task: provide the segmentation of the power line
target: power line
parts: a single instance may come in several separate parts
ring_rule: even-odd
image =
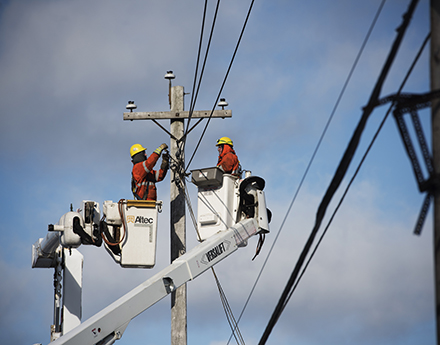
[[[209,51],[212,39],[217,16],[220,3],[220,0],[218,0],[217,3],[212,25],[208,42],[203,63],[201,72],[199,78],[197,89],[197,92],[195,92],[195,86],[197,77],[197,73],[199,60],[201,48],[203,33],[204,29],[204,25],[203,23],[201,37],[199,44],[199,50],[197,62],[196,72],[194,78],[192,97],[190,105],[190,111],[188,120],[187,124],[187,128],[184,134],[184,140],[186,140],[186,136],[188,133],[191,118],[193,110],[194,110],[201,84],[202,79],[204,72]],[[207,0],[205,2],[205,6],[203,22],[204,24],[206,12],[207,6]]]
[[[266,258],[259,273],[248,297],[238,319],[239,322],[247,306],[259,280],[270,256],[275,245],[287,219],[291,211],[292,207],[303,184],[316,155],[337,109],[357,65],[365,47],[374,28],[378,18],[386,1],[387,0],[383,0],[378,9],[372,22],[365,38],[357,55],[340,93],[331,113],[309,162],[303,175],[299,185],[289,206],[285,216],[278,231]],[[229,343],[233,335],[231,335],[228,342]]]
[[[332,198],[336,192],[346,173],[359,143],[361,135],[368,119],[378,101],[381,89],[399,48],[402,40],[418,1],[414,0],[410,4],[408,10],[403,17],[402,25],[397,30],[398,34],[393,44],[390,52],[376,84],[373,90],[368,103],[357,126],[353,135],[339,164],[335,174],[318,208],[314,227],[303,249],[276,307],[260,340],[259,345],[265,344],[271,332],[279,318],[285,306],[286,301],[296,280],[308,254],[322,222],[327,208]]]
[[[245,345],[245,343],[240,331],[238,328],[238,324],[234,316],[231,308],[219,280],[215,272],[213,267],[212,266],[212,271],[215,278],[216,283],[218,287],[221,299],[231,330],[237,330],[234,334],[237,344],[240,344]]]
[[[186,130],[184,129],[183,133],[184,133],[182,137],[178,143],[179,151],[183,153],[185,148],[187,135],[189,132],[189,126],[194,109],[197,98],[197,95],[195,95],[195,91],[197,80],[198,70],[200,58],[202,47],[203,38],[205,23],[207,7],[208,0],[205,0],[201,29],[198,50],[195,70],[194,74],[193,85],[192,89],[189,113]],[[184,174],[184,168],[179,165],[179,173],[182,177]],[[205,53],[205,63],[206,61],[209,49],[209,44]],[[203,69],[200,77],[199,84],[199,88],[200,86],[201,80],[203,73]],[[211,33],[212,33],[215,23],[215,19],[211,29]]]
[[[204,29],[206,14],[207,8],[207,4],[208,0],[205,0],[201,29],[199,43],[197,58],[196,64],[195,73],[193,81],[193,85],[191,94],[190,111],[188,120],[187,129],[184,133],[188,132],[189,122],[191,118],[195,103],[195,99],[194,92],[196,85],[198,70],[199,63],[201,52],[201,48],[203,40]],[[186,138],[185,134],[184,137]],[[206,54],[207,56],[207,51]]]
[[[226,295],[217,276],[213,267],[211,267],[211,270],[215,279],[218,288],[221,301],[229,324],[231,329],[234,333],[234,336],[238,345],[245,345],[244,340],[238,327],[238,322],[236,321]],[[185,194],[185,200],[189,209],[191,216],[192,221],[197,234],[198,240],[201,241],[201,236],[197,226],[197,221],[192,208],[191,202],[186,184],[184,184]]]
[[[208,42],[203,63],[202,69],[200,74],[198,84],[197,82],[198,68],[200,59],[203,36],[206,16],[207,6],[207,0],[205,0],[204,10],[203,14],[202,23],[197,58],[195,72],[193,82],[193,86],[191,94],[191,99],[188,119],[187,123],[186,130],[184,128],[184,133],[178,144],[180,152],[184,152],[186,141],[187,136],[192,129],[190,131],[189,127],[197,99],[201,84],[211,43],[218,12],[220,0],[218,0],[216,8]],[[182,177],[185,174],[184,167],[181,167],[179,173]],[[200,122],[203,120],[199,118],[199,120],[193,128]],[[197,83],[197,91],[195,91],[196,87]]]
[[[395,102],[393,101],[382,121],[379,126],[373,138],[361,160],[355,172],[347,186],[324,231],[317,243],[303,270],[291,292],[284,306],[284,308],[287,304],[300,281],[317,250],[333,220],[342,203],[359,171],[379,134],[383,126],[391,111],[395,104]],[[396,95],[396,99],[397,99],[406,83],[424,49],[430,37],[430,34],[428,34],[423,43],[411,66],[408,71],[406,76],[403,81]]]
[[[247,25],[248,20],[250,16],[254,2],[254,0],[252,0],[249,9],[244,23],[237,43],[232,57],[228,68],[224,79],[218,94],[211,111],[211,115],[215,108],[217,104],[220,97],[222,91],[224,87],[229,74],[233,63],[244,33],[244,31]],[[185,169],[185,173],[187,171],[198,149],[206,131],[211,119],[211,116],[210,116],[207,121],[207,122],[198,142],[194,151]]]

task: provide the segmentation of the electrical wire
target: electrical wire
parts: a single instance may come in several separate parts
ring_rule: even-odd
[[[192,113],[194,109],[205,67],[209,49],[211,42],[218,11],[220,0],[218,0],[210,36],[200,77],[196,94],[194,96],[194,89],[199,60],[197,60],[197,65],[194,79],[193,90],[187,128],[181,141],[182,145],[180,149],[183,153]],[[254,2],[253,0],[247,15],[246,20],[241,33],[227,72],[211,113],[197,146],[193,153],[189,163],[181,176],[185,176],[187,170],[194,157],[208,126],[213,112],[223,89],[231,68],[247,23]],[[226,296],[216,275],[214,269],[212,270],[216,281],[227,318],[231,328],[238,331],[239,337],[235,337],[238,344],[245,344],[243,339],[239,331],[237,323],[229,306]],[[186,188],[186,183],[185,186],[185,199],[190,210],[191,217],[196,229],[198,238],[201,238],[198,231],[196,219],[193,213],[187,189]],[[203,29],[204,25],[203,23],[199,47],[199,57],[200,55],[200,50],[203,34]],[[204,23],[206,11],[206,1],[203,22]]]
[[[239,344],[245,345],[245,342],[239,329],[231,308],[225,294],[223,289],[217,276],[213,267],[211,267],[219,292],[221,299],[227,318],[228,322],[230,326],[231,330],[236,330],[236,332],[234,332],[234,336],[238,345]]]
[[[192,115],[193,106],[195,102],[195,97],[194,92],[196,85],[197,77],[198,73],[198,69],[200,58],[201,52],[201,48],[203,40],[204,29],[206,16],[207,6],[208,0],[205,0],[203,16],[202,20],[202,24],[199,43],[197,58],[196,64],[195,73],[193,81],[193,84],[191,96],[190,109],[188,123],[187,129],[188,129],[190,120]]]
[[[186,128],[183,135],[177,142],[179,152],[184,152],[186,143],[186,139],[189,132],[190,132],[189,127],[190,123],[197,99],[201,84],[205,68],[208,55],[210,48],[214,30],[218,12],[220,0],[218,0],[214,16],[212,25],[203,63],[202,68],[197,85],[197,91],[195,92],[199,64],[201,52],[206,15],[207,7],[207,0],[205,0],[204,12],[203,17],[198,50],[196,66],[193,82],[193,86],[191,94],[191,98],[189,114]],[[178,173],[181,177],[185,175],[186,172],[183,166],[179,163],[178,165],[179,169]],[[202,120],[200,118],[199,122]]]
[[[213,112],[217,104],[226,82],[228,77],[234,61],[244,33],[244,31],[247,25],[248,20],[250,16],[254,2],[254,0],[252,0],[241,32],[237,43],[232,57],[224,79],[214,104],[207,122],[198,142],[189,162],[185,168],[185,172],[187,171],[197,151],[206,132],[208,126],[212,117]]]
[[[198,96],[202,80],[211,43],[217,17],[220,1],[218,0],[210,32],[209,38],[201,71],[197,85],[197,90],[195,93],[196,82],[198,73],[198,69],[201,52],[201,48],[203,39],[204,27],[206,15],[207,5],[207,0],[205,0],[204,14],[203,16],[202,25],[199,43],[198,54],[196,65],[195,73],[193,83],[193,87],[191,95],[191,99],[189,113],[186,129],[183,135],[179,141],[178,140],[178,145],[180,152],[184,152],[186,143],[186,139],[189,132],[190,132],[189,127],[192,116]],[[181,175],[186,174],[182,166],[182,171]],[[199,122],[202,120],[201,118]]]
[[[201,71],[196,92],[194,91],[197,77],[198,66],[201,48],[203,34],[203,30],[204,24],[202,27],[201,40],[200,38],[199,49],[196,71],[194,78],[193,88],[189,114],[186,131],[184,133],[183,137],[185,142],[189,129],[189,127],[193,111],[194,111],[196,100],[197,102],[198,94],[200,89],[201,83],[206,65],[208,55],[210,48],[214,30],[220,3],[220,0],[218,0],[217,3],[212,25],[209,38]],[[205,8],[203,22],[204,23],[206,14],[207,2],[205,2]]]
[[[190,198],[186,183],[184,184],[185,190],[185,200],[188,207],[193,225],[196,231],[198,241],[201,241],[201,236],[198,229],[197,222],[194,212],[192,207]]]
[[[308,260],[303,270],[291,292],[283,308],[286,306],[296,288],[310,263],[325,235],[342,203],[359,171],[378,136],[388,117],[395,104],[394,100],[386,113],[375,134],[367,149],[362,158],[356,170],[346,188],[342,196],[329,221]],[[426,45],[430,38],[430,34],[428,34],[423,43],[410,68],[407,73],[396,95],[396,100],[401,92],[408,79],[414,68]]]
[[[219,291],[220,297],[230,328],[238,333],[238,339],[234,331],[234,336],[238,344],[245,344],[244,340],[238,327],[238,323],[236,321],[224,291],[217,276],[213,267],[210,268],[213,274]],[[197,234],[198,240],[201,241],[201,236],[198,229],[197,225],[197,221],[192,208],[191,202],[186,184],[184,184],[185,188],[185,195],[184,195],[186,203],[189,209],[192,221]]]
[[[379,16],[386,1],[387,0],[382,0],[382,1],[375,15],[364,40],[352,66],[331,113],[308,164],[291,202],[284,217],[279,229],[271,246],[264,262],[242,310],[238,319],[239,322],[246,309],[252,295],[272,252],[280,234],[291,211],[292,207],[303,184],[322,142],[337,109],[342,98],[360,59]],[[228,345],[232,337],[232,333],[228,343]]]
[[[387,75],[390,69],[407,28],[418,1],[414,0],[410,4],[408,10],[404,15],[402,24],[397,30],[398,33],[381,73],[371,95],[368,103],[358,124],[334,176],[318,208],[314,227],[299,258],[274,311],[260,340],[259,345],[265,344],[271,332],[278,320],[285,306],[286,300],[297,278],[302,266],[311,247],[324,217],[326,210],[348,169],[350,163],[359,144],[360,138],[369,117],[377,103],[380,92]]]

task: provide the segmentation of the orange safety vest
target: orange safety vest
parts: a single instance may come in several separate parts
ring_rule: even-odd
[[[157,200],[157,193],[155,183],[163,180],[166,175],[166,171],[162,170],[153,170],[153,168],[160,156],[157,153],[153,152],[147,160],[137,163],[133,165],[132,174],[132,190],[134,197],[138,200]]]
[[[231,146],[227,144],[223,144],[223,149],[221,153],[218,158],[217,168],[218,166],[224,173],[236,175],[239,174],[239,161],[237,156],[235,152]]]

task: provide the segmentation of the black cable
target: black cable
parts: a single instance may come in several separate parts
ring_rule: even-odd
[[[205,0],[204,9],[203,13],[201,29],[199,43],[197,56],[195,72],[193,81],[193,85],[191,95],[190,107],[188,125],[187,129],[189,126],[189,122],[191,118],[194,107],[193,104],[195,104],[194,96],[194,92],[196,85],[197,77],[198,73],[198,69],[200,58],[203,39],[204,29],[206,16],[207,6],[208,0]],[[177,142],[179,152],[184,152],[184,149],[186,141],[186,133],[184,130],[184,134]],[[182,164],[178,164],[179,169],[179,175],[183,175],[182,170],[180,166]]]
[[[221,300],[228,322],[230,326],[231,330],[233,330],[237,329],[237,332],[234,332],[234,336],[238,345],[239,344],[245,345],[245,343],[240,331],[238,328],[238,325],[235,319],[231,308],[228,301],[225,293],[222,287],[213,267],[211,267],[212,272],[214,276],[219,292]]]
[[[372,140],[360,162],[354,174],[346,188],[327,225],[316,245],[302,272],[294,286],[284,306],[284,308],[287,304],[300,281],[317,250],[333,220],[343,201],[349,189],[357,175],[366,158],[381,130],[383,126],[391,111],[395,104],[393,101],[382,121]],[[428,34],[423,43],[411,66],[398,91],[396,95],[396,99],[397,99],[406,83],[424,49],[430,37],[430,34]]]
[[[213,267],[211,269],[213,274],[219,291],[220,297],[228,322],[236,340],[237,344],[245,345],[244,340],[238,327],[238,322],[236,321],[226,295],[217,276]],[[184,183],[185,192],[184,196],[188,207],[190,211],[191,218],[197,234],[198,240],[201,241],[201,236],[198,230],[197,225],[197,221],[194,214],[186,185]]]
[[[372,32],[386,0],[383,0],[378,9],[365,38],[357,55],[341,91],[325,126],[320,138],[303,175],[299,185],[289,206],[285,216],[277,233],[258,275],[244,306],[238,319],[239,322],[247,306],[259,280],[270,256],[286,221],[291,211],[292,207],[303,184],[320,146],[343,96],[360,58]],[[232,334],[228,341],[228,345],[232,337]]]
[[[346,173],[359,143],[361,135],[365,127],[366,123],[376,104],[382,87],[396,54],[417,4],[418,0],[412,0],[408,10],[403,17],[403,23],[397,30],[398,33],[381,73],[371,95],[368,103],[364,110],[361,118],[350,141],[333,178],[318,208],[314,227],[298,260],[275,309],[263,334],[260,340],[259,345],[265,344],[271,332],[279,318],[285,305],[286,300],[292,287],[297,279],[302,266],[311,247],[324,217],[327,208],[332,198],[336,192]]]
[[[191,95],[190,109],[189,116],[188,125],[187,129],[189,126],[189,120],[191,119],[193,108],[194,110],[194,102],[195,104],[194,97],[194,93],[196,86],[198,72],[198,68],[200,59],[201,52],[201,48],[203,40],[204,29],[206,16],[207,6],[208,0],[205,0],[203,16],[199,43],[197,58],[196,64],[195,73],[193,81],[193,85]]]
[[[183,137],[185,141],[188,133],[191,118],[194,110],[201,84],[202,79],[206,65],[206,63],[212,39],[219,8],[220,2],[220,0],[218,0],[217,3],[215,12],[208,42],[202,67],[201,74],[200,74],[197,88],[197,92],[194,93],[194,88],[196,81],[197,75],[197,71],[194,79],[194,83],[191,102],[189,116],[186,131],[185,130]],[[206,2],[205,4],[205,13],[206,11]],[[201,44],[202,40],[200,40],[200,46]],[[199,55],[200,53],[200,47],[199,48]],[[198,62],[197,60],[197,64],[198,66]]]
[[[229,74],[233,63],[237,52],[247,24],[254,2],[254,0],[252,0],[241,32],[232,57],[228,68],[224,79],[216,99],[210,115],[208,119],[204,129],[199,140],[193,153],[190,160],[185,169],[185,173],[187,171],[198,149],[206,131],[212,117],[213,112],[217,104]]]

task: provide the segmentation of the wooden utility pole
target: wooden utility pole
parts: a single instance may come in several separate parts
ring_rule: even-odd
[[[440,345],[440,190],[439,185],[440,163],[440,100],[434,98],[431,103],[432,139],[432,147],[434,171],[436,175],[435,179],[434,194],[434,223],[433,227],[434,241],[434,256],[436,307],[437,343]],[[430,57],[431,91],[440,90],[440,0],[430,0],[431,38],[431,42]]]
[[[184,88],[180,86],[171,87],[171,79],[175,78],[170,70],[164,77],[169,80],[169,89],[170,111],[162,112],[126,112],[122,115],[124,120],[144,120],[148,119],[152,120],[170,135],[171,174],[170,175],[171,182],[170,191],[170,225],[171,239],[170,243],[171,249],[170,254],[172,262],[186,252],[185,200],[185,178],[181,176],[182,170],[185,165],[185,159],[181,144],[184,134],[184,119],[188,119],[190,115],[189,111],[184,111]],[[173,292],[171,296],[171,345],[187,345],[187,292],[186,283]],[[211,118],[228,118],[233,116],[231,110],[217,110],[213,111],[193,111],[190,117],[196,119]],[[170,119],[170,133],[156,121],[162,119]],[[133,102],[129,102],[128,109],[137,109]]]
[[[186,252],[185,198],[185,179],[180,176],[177,170],[170,169],[171,174],[170,201],[170,243],[171,247],[170,249],[171,263]],[[187,287],[186,283],[171,294],[171,345],[187,345]],[[175,160],[183,164],[185,158],[178,141],[184,136],[184,119],[172,119],[170,127],[171,129],[170,150],[171,157],[175,157]],[[184,111],[184,89],[181,85],[170,88],[171,96],[171,111],[177,113]]]

